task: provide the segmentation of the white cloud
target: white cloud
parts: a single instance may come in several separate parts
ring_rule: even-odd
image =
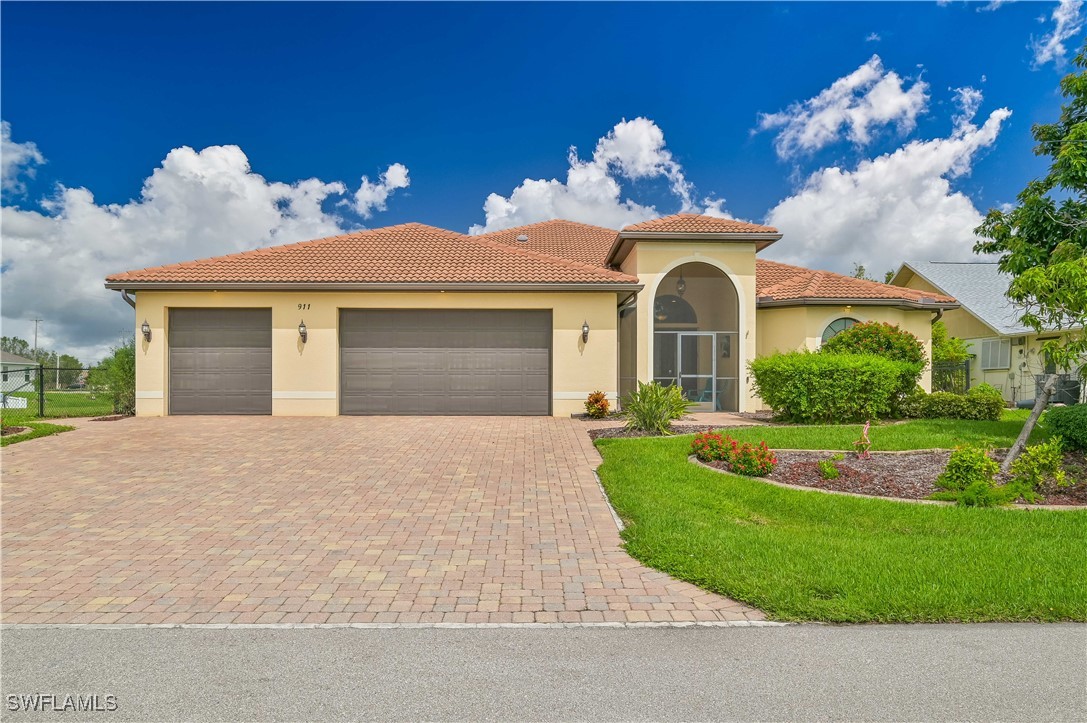
[[[0,121],[0,189],[16,194],[25,193],[25,185],[20,178],[23,174],[29,177],[33,177],[35,170],[33,166],[45,163],[44,157],[33,142],[18,143],[11,140],[11,125],[6,121]]]
[[[919,79],[905,89],[903,78],[893,71],[885,71],[881,59],[875,55],[856,70],[841,78],[812,98],[791,104],[786,110],[770,114],[760,114],[757,131],[778,130],[774,143],[779,158],[786,159],[816,151],[839,140],[844,130],[847,138],[859,147],[868,144],[872,131],[893,123],[901,133],[912,132],[918,115],[924,111],[928,101],[927,84]]]
[[[770,258],[848,273],[854,261],[879,274],[906,261],[970,259],[975,238],[972,230],[982,221],[982,215],[966,195],[952,189],[951,180],[969,173],[980,151],[992,145],[1011,112],[1005,108],[993,111],[979,128],[966,116],[957,117],[953,132],[946,138],[912,141],[893,152],[862,161],[852,171],[837,167],[826,168],[812,174],[795,194],[783,200],[768,213],[767,221],[781,230],[785,238],[764,252]]]
[[[566,181],[526,179],[507,196],[491,193],[484,203],[485,224],[471,226],[470,233],[483,233],[555,218],[560,218],[616,228],[660,215],[653,206],[642,205],[628,198],[623,200],[620,180],[666,179],[672,194],[679,200],[682,212],[698,210],[692,199],[693,190],[681,167],[667,148],[662,130],[651,120],[640,117],[629,121],[623,120],[598,141],[591,160],[579,159],[576,148],[569,149]],[[723,213],[717,201],[716,212]]]
[[[877,42],[881,41],[881,37],[877,32],[872,32],[865,38],[865,42]]]
[[[139,197],[121,204],[98,204],[89,189],[59,187],[55,196],[42,201],[42,212],[6,206],[0,212],[3,234],[2,314],[5,334],[25,337],[32,332],[31,318],[45,319],[40,345],[75,354],[84,360],[98,359],[123,331],[132,329],[132,312],[116,292],[103,289],[104,276],[120,271],[235,252],[268,245],[294,242],[340,233],[351,223],[322,209],[325,202],[348,192],[344,184],[311,178],[290,183],[273,182],[252,171],[245,153],[236,146],[212,146],[199,151],[183,146],[172,151],[145,181]],[[376,185],[393,189],[407,184],[407,169],[395,163]],[[383,209],[386,196],[375,192],[356,201],[360,209]]]
[[[953,122],[957,126],[970,122],[976,115],[983,100],[983,95],[980,90],[967,86],[953,89],[954,101],[959,107],[961,111],[953,117]]]
[[[1031,48],[1034,54],[1033,67],[1038,68],[1052,61],[1058,66],[1064,63],[1068,51],[1064,43],[1081,31],[1084,22],[1081,13],[1084,0],[1061,0],[1054,10],[1050,18],[1054,23],[1053,30],[1036,40],[1032,39]]]
[[[394,163],[388,167],[386,171],[380,175],[378,182],[371,182],[367,176],[362,176],[360,188],[354,195],[353,208],[365,218],[371,218],[374,211],[386,211],[388,197],[396,190],[406,188],[410,185],[407,168],[399,163]]]

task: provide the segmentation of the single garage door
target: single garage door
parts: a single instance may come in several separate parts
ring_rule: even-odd
[[[344,310],[340,314],[341,375],[340,392],[342,414],[466,415],[549,415],[550,397],[552,320],[550,310]]]
[[[169,413],[174,414],[272,414],[271,309],[200,309],[180,308],[169,311]]]

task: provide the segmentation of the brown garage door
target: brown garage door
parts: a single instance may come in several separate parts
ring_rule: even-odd
[[[550,413],[551,311],[533,310],[342,310],[340,318],[341,391],[341,414],[470,415],[546,415]]]
[[[272,394],[271,309],[200,309],[178,308],[169,311],[169,413],[174,414],[271,414]]]

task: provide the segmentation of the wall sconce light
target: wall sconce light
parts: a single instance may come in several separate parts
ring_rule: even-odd
[[[676,287],[677,294],[682,298],[686,289],[686,284],[682,272],[677,280]]]
[[[582,341],[586,344],[589,336],[590,328],[586,319],[583,323],[581,331],[582,333]]]
[[[141,326],[141,332],[146,342],[150,342],[152,335],[152,331],[149,323],[145,320]]]
[[[843,307],[845,312],[847,313],[851,312],[852,308],[852,306],[850,305],[846,305]]]
[[[302,343],[306,343],[308,336],[308,330],[303,319],[298,326],[298,332]]]

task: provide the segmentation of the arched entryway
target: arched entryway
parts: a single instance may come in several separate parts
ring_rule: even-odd
[[[654,353],[653,376],[658,383],[678,385],[699,411],[738,411],[740,374],[739,309],[737,290],[726,274],[710,264],[693,262],[681,265],[668,273],[658,286],[653,304]]]

